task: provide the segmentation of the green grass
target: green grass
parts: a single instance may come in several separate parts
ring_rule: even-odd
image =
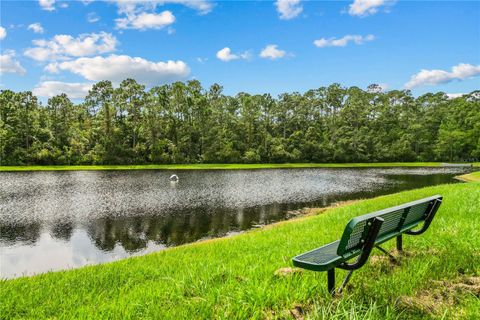
[[[480,182],[480,171],[476,172],[475,172],[463,175],[456,177],[458,179],[467,182]]]
[[[35,165],[29,166],[0,166],[0,171],[57,171],[80,170],[203,170],[223,170],[246,169],[265,169],[288,168],[322,168],[345,167],[435,167],[442,164],[439,162],[387,162],[385,163],[296,163],[274,164],[182,164],[160,165],[80,165],[68,166],[64,165],[40,166]],[[480,163],[474,163],[474,166],[480,166]]]
[[[400,296],[414,296],[420,292],[433,290],[432,280],[456,281],[463,275],[480,276],[480,182],[437,186],[414,190],[357,202],[347,206],[330,209],[321,214],[284,222],[228,238],[212,240],[183,246],[140,257],[131,258],[112,263],[0,282],[0,318],[117,319],[252,319],[291,319],[290,310],[300,305],[307,319],[383,319],[452,318],[475,319],[480,312],[480,301],[478,295],[455,292],[454,304],[441,307],[439,313],[431,313],[414,308],[398,309],[395,303]],[[282,277],[274,275],[277,269],[292,266],[291,257],[339,238],[347,221],[352,217],[435,194],[444,195],[444,201],[429,230],[421,236],[404,236],[404,248],[409,254],[401,259],[401,265],[396,266],[369,261],[365,267],[353,273],[351,284],[341,298],[332,298],[326,291],[326,274],[307,271]],[[385,248],[392,249],[395,241],[385,243]],[[341,271],[336,274],[338,283],[345,272]],[[375,255],[381,256],[380,251],[374,251]]]

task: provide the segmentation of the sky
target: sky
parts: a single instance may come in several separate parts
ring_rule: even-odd
[[[270,1],[221,1],[199,0],[130,1],[126,0],[85,1],[64,1],[46,0],[16,1],[2,0],[0,18],[0,89],[19,91],[30,90],[39,97],[47,98],[64,92],[74,99],[82,99],[95,81],[110,80],[117,86],[124,78],[133,78],[149,87],[177,81],[199,80],[205,88],[215,83],[222,85],[226,94],[234,95],[239,92],[280,94],[284,92],[302,92],[334,83],[364,88],[373,83],[380,84],[385,90],[408,89],[415,95],[440,91],[454,95],[480,89],[480,1],[411,1],[375,0],[319,1],[286,0]]]

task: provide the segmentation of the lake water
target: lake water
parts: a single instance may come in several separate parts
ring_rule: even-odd
[[[292,211],[306,207],[324,207],[339,201],[371,197],[424,186],[454,182],[453,176],[470,171],[464,168],[363,168],[359,169],[284,169],[225,171],[183,171],[175,172],[180,178],[178,182],[169,182],[170,171],[90,171],[54,172],[0,172],[0,278],[9,278],[106,262],[143,254],[207,238],[226,236],[261,225],[287,219],[294,215]]]

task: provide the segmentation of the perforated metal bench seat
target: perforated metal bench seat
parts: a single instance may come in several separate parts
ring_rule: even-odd
[[[334,268],[351,270],[340,289],[345,285],[353,271],[363,266],[367,261],[372,249],[375,247],[388,254],[385,250],[379,247],[379,245],[393,238],[397,238],[397,250],[402,250],[402,234],[419,235],[427,230],[443,199],[440,194],[394,207],[352,218],[346,226],[341,239],[304,253],[293,258],[293,264],[298,267],[315,271],[328,271],[328,289],[333,292],[334,282]],[[353,264],[346,263],[348,260],[359,256]],[[412,230],[422,224],[418,230]]]
[[[343,257],[338,255],[337,251],[340,240],[336,241],[328,244],[316,249],[309,251],[297,256],[293,260],[295,266],[315,271],[325,271],[334,267],[345,260]]]

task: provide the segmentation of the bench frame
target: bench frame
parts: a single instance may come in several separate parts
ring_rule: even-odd
[[[338,290],[340,294],[350,279],[353,272],[365,265],[373,249],[376,248],[386,254],[393,260],[396,260],[389,252],[380,247],[380,244],[389,240],[394,237],[396,238],[396,247],[399,252],[403,252],[403,234],[412,235],[421,235],[428,229],[438,209],[442,202],[442,196],[436,196],[408,203],[397,207],[389,208],[376,212],[354,218],[348,223],[345,229],[344,235],[350,233],[357,222],[361,220],[365,220],[368,227],[367,235],[363,241],[361,248],[354,253],[348,252],[343,252],[348,257],[344,261],[327,269],[327,286],[330,293],[335,294],[335,268],[343,269],[349,271]],[[412,206],[428,201],[431,202],[425,210],[425,215],[423,221],[423,225],[418,229],[412,230],[422,222],[416,222],[403,228],[392,235],[387,234],[378,239],[378,235],[384,221],[381,215],[400,208],[404,208],[404,212],[400,220],[402,226]],[[339,245],[344,247],[349,239],[342,236]],[[295,266],[304,267],[298,263],[296,257],[292,259]],[[358,256],[356,260],[351,264],[346,261],[353,258]],[[317,270],[321,272],[326,270]]]

